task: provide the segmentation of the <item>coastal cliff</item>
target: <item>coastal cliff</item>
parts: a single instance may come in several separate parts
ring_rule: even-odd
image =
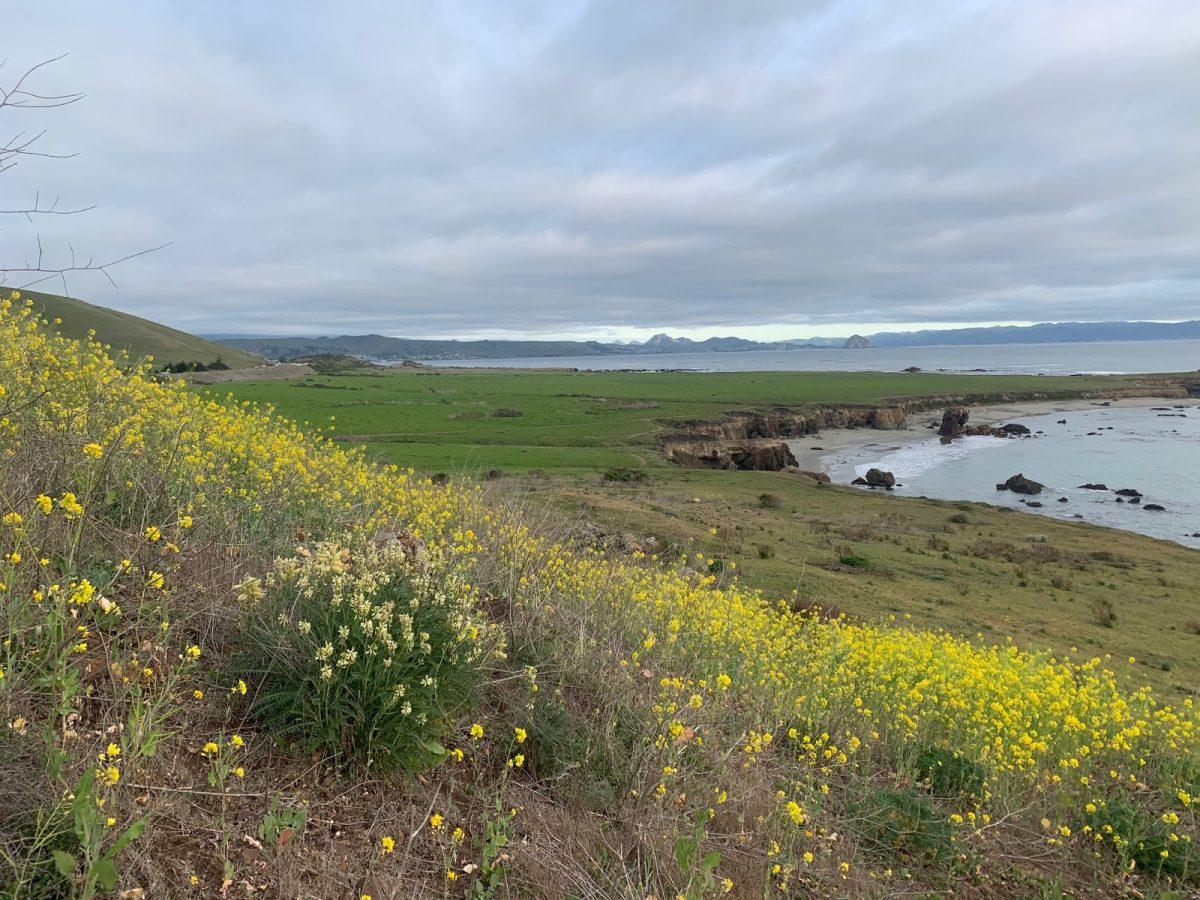
[[[661,439],[662,450],[669,459],[685,466],[730,469],[775,471],[798,465],[785,441],[829,429],[867,428],[881,430],[895,430],[903,427],[909,415],[930,410],[1006,403],[1066,400],[1113,399],[1123,397],[1200,397],[1200,380],[1188,376],[1153,378],[1140,386],[1103,392],[1058,390],[978,395],[937,395],[897,401],[887,406],[823,406],[796,408],[778,407],[769,410],[732,412],[711,420],[687,420],[676,423],[676,429]]]

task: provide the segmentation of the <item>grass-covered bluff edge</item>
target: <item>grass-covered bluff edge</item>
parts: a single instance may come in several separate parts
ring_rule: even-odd
[[[1120,882],[1151,889],[1192,879],[1198,779],[1195,711],[1158,704],[1150,690],[1125,691],[1097,664],[1079,666],[1011,647],[983,647],[941,633],[810,617],[712,573],[706,559],[619,557],[576,547],[562,523],[466,484],[437,485],[365,460],[249,404],[207,399],[124,369],[100,348],[53,336],[15,297],[0,312],[0,431],[3,627],[0,655],[1,877],[17,896],[97,895],[113,890],[202,897],[238,886],[290,896],[545,895],[866,894],[930,888],[1025,896],[1034,888],[1109,891]]]

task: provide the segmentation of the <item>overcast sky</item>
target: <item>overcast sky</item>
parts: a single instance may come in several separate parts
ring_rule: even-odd
[[[1200,318],[1200,4],[1193,0],[975,2],[971,0],[519,2],[54,2],[9,4],[3,16],[4,84],[27,65],[66,52],[33,86],[44,91],[85,91],[86,99],[66,109],[0,114],[0,142],[21,129],[48,130],[41,149],[79,154],[70,160],[30,160],[0,176],[0,209],[28,204],[35,190],[98,210],[37,223],[48,253],[110,257],[171,240],[171,247],[113,271],[121,290],[82,274],[69,280],[72,294],[201,333],[635,337],[654,332],[784,337],[954,323]],[[35,231],[20,222],[0,221],[0,260],[28,257]]]

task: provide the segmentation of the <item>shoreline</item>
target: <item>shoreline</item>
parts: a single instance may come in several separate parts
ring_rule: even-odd
[[[929,423],[941,421],[939,409],[910,414],[901,428],[886,430],[869,428],[831,429],[786,442],[796,459],[800,469],[831,474],[834,456],[868,451],[878,452],[881,456],[913,443],[936,437],[936,428],[927,427]],[[1097,408],[1144,408],[1180,404],[1180,397],[1127,397],[1108,400],[1073,399],[1049,401],[1035,401],[973,406],[967,407],[970,414],[969,423],[973,425],[998,425],[1010,420],[1054,413],[1075,412]]]

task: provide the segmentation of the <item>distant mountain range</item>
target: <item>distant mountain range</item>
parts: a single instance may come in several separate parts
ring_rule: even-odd
[[[1172,323],[1141,322],[1045,323],[1029,326],[1000,326],[902,332],[884,332],[868,336],[854,335],[847,338],[815,338],[762,342],[735,337],[713,337],[700,342],[659,333],[643,342],[556,341],[538,340],[450,340],[397,338],[374,334],[331,337],[212,337],[215,341],[234,349],[274,359],[291,359],[298,356],[335,353],[382,361],[556,357],[596,357],[633,353],[661,354],[774,350],[801,351],[808,349],[941,346],[1200,339],[1200,320]]]
[[[1200,320],[1171,323],[1149,322],[1089,322],[1044,323],[1027,326],[1003,326],[879,333],[869,336],[871,347],[900,347],[995,344],[1066,343],[1114,341],[1142,341],[1200,339]]]

